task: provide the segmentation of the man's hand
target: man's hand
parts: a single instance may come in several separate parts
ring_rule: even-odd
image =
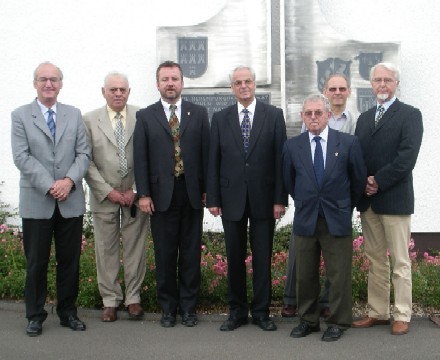
[[[141,197],[143,198],[139,198],[139,206],[140,210],[152,216],[155,210],[153,202],[151,197]]]
[[[136,197],[136,195],[133,190],[133,189],[129,188],[131,189],[129,189],[122,193],[122,197],[123,195],[125,205],[122,206],[126,206],[130,207],[133,203]]]
[[[118,191],[114,189],[112,189],[108,195],[107,196],[107,197],[112,203],[117,204],[123,206],[125,206],[125,200],[123,194]]]
[[[374,176],[369,176],[367,179],[367,184],[365,189],[365,193],[367,196],[371,196],[376,194],[378,191],[378,185],[376,181],[375,180]]]
[[[273,210],[274,218],[276,219],[280,219],[285,213],[285,207],[284,205],[280,205],[276,204],[273,206]]]
[[[221,216],[222,214],[222,209],[219,207],[210,207],[212,208],[208,208],[209,211],[213,216],[218,217],[216,216]]]
[[[56,180],[49,190],[49,194],[59,201],[63,201],[67,199],[68,195],[69,195],[74,184],[72,180],[71,179],[66,177],[66,178],[58,180]]]

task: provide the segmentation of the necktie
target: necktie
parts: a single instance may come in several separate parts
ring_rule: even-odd
[[[177,108],[173,103],[170,107],[170,116],[169,123],[171,131],[175,152],[174,150],[175,163],[174,176],[177,177],[181,176],[184,172],[183,161],[181,157],[180,140],[180,126],[178,118],[175,112]]]
[[[320,136],[316,136],[313,138],[316,144],[314,156],[314,161],[313,165],[316,179],[319,187],[321,188],[324,176],[324,163],[322,147],[320,142],[321,138]]]
[[[385,110],[383,105],[379,105],[377,115],[375,121],[375,126],[377,127],[378,124],[382,117],[383,117]]]
[[[52,137],[55,139],[56,124],[55,123],[53,113],[54,115],[54,111],[51,109],[48,110],[48,115],[47,124],[51,133]]]
[[[251,129],[251,125],[249,115],[249,111],[245,108],[241,111],[244,113],[244,117],[241,123],[241,125],[242,139],[245,153],[247,153],[249,145],[249,141]]]
[[[118,112],[115,117],[116,121],[116,124],[114,132],[118,147],[120,170],[121,179],[128,175],[128,167],[126,155],[125,150],[125,130],[121,120],[122,119],[122,115]]]

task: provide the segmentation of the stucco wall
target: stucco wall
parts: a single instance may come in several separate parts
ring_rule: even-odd
[[[6,183],[0,187],[0,199],[15,209],[18,205],[18,172],[13,164],[10,146],[10,112],[20,105],[31,102],[36,95],[32,85],[32,72],[38,63],[48,60],[60,66],[65,74],[64,85],[59,97],[60,101],[77,106],[84,112],[102,105],[103,101],[100,91],[103,78],[108,71],[118,70],[128,74],[132,91],[129,103],[145,106],[157,100],[158,96],[155,86],[156,50],[156,26],[187,25],[199,23],[213,16],[227,1],[185,0],[169,0],[166,4],[153,0],[127,0],[123,2],[112,0],[58,0],[22,1],[2,0],[0,15],[0,80],[0,119],[2,126],[0,133],[0,180]],[[375,0],[313,0],[318,2],[324,15],[331,26],[349,39],[373,42],[397,41],[401,43],[401,69],[402,73],[400,96],[402,100],[420,108],[424,117],[425,135],[414,177],[416,189],[416,212],[413,218],[413,232],[440,232],[440,224],[437,220],[440,200],[440,195],[436,188],[438,184],[440,147],[435,145],[435,134],[439,134],[439,122],[434,117],[437,104],[436,98],[440,75],[437,71],[437,66],[440,49],[435,38],[440,32],[440,25],[436,16],[440,11],[440,2],[421,0],[415,2],[392,0],[386,2]],[[273,1],[273,8],[279,9],[278,1]],[[207,225],[212,224],[211,218],[207,217]]]

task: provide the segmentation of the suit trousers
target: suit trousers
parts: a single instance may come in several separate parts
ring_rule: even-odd
[[[146,244],[149,221],[148,215],[138,209],[135,217],[131,217],[130,212],[130,207],[120,207],[117,211],[111,212],[93,212],[94,231],[98,286],[105,307],[118,307],[124,298],[118,278],[121,263],[120,248],[122,243],[122,254],[124,271],[125,293],[125,306],[141,302],[140,296],[140,292],[145,275],[146,267]]]
[[[151,217],[151,225],[155,255],[157,288],[158,300],[163,312],[176,314],[178,307],[181,314],[186,313],[195,313],[200,289],[200,277],[201,243],[203,220],[203,209],[193,209],[188,198],[185,180],[176,179],[174,183],[174,190],[170,206],[165,212],[156,211]]]
[[[269,315],[269,308],[271,300],[272,287],[271,278],[271,262],[275,221],[273,218],[259,219],[253,218],[248,205],[243,216],[239,221],[231,221],[222,219],[224,231],[228,264],[228,301],[230,312],[230,316],[234,318],[243,318],[248,316],[249,309],[247,297],[246,270],[246,266],[245,262],[247,255],[247,239],[248,221],[249,223],[249,239],[252,256],[252,271],[253,299],[251,303],[251,315],[255,318],[265,317]]]
[[[47,274],[51,250],[52,238],[54,238],[56,262],[56,280],[57,302],[56,311],[61,320],[71,315],[76,316],[77,310],[75,305],[78,294],[80,257],[81,249],[83,216],[68,218],[63,218],[56,203],[54,213],[50,219],[36,219],[22,218],[23,234],[23,243],[26,260],[26,272],[25,293],[26,315],[27,319],[45,321],[47,313],[44,307],[47,296]]]
[[[368,291],[368,302],[371,308],[368,316],[380,319],[389,319],[390,315],[390,260],[391,258],[392,281],[394,289],[394,296],[395,302],[393,314],[394,320],[410,322],[411,318],[412,306],[412,285],[411,262],[408,248],[411,235],[411,215],[388,215],[376,214],[371,208],[361,213],[361,220],[366,254],[369,260]],[[386,251],[389,250],[389,257]]]
[[[325,219],[318,217],[317,226],[314,236],[303,236],[295,235],[298,312],[301,320],[311,326],[318,326],[320,319],[319,296],[321,288],[319,274],[321,252],[324,259],[326,275],[330,285],[329,304],[331,314],[326,321],[328,325],[346,329],[350,327],[352,322],[352,236],[334,236],[329,233]]]
[[[290,305],[297,306],[296,285],[296,272],[295,249],[295,236],[292,230],[290,239],[289,248],[289,254],[288,258],[287,269],[284,292],[283,300],[284,304]],[[329,281],[325,277],[324,286],[321,293],[319,304],[321,309],[329,306]]]

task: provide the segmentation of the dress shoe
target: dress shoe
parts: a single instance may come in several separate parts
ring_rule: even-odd
[[[397,321],[394,321],[392,326],[391,333],[394,335],[403,335],[409,332],[409,323],[404,321],[400,321],[396,320]]]
[[[322,337],[322,341],[328,342],[337,341],[343,334],[343,330],[337,327],[329,326],[324,333]]]
[[[322,308],[320,312],[320,317],[324,318],[325,319],[329,318],[331,314],[330,309],[328,306],[326,306]]]
[[[281,312],[281,316],[284,317],[288,317],[288,318],[296,316],[297,312],[297,307],[298,306],[294,305],[285,304],[282,309]]]
[[[117,312],[115,307],[104,307],[102,315],[102,321],[105,322],[113,322],[117,320]]]
[[[300,322],[300,324],[292,330],[290,336],[294,338],[299,338],[304,337],[312,333],[312,332],[316,332],[320,331],[320,329],[319,325],[317,326],[310,326],[304,322]]]
[[[26,334],[31,337],[34,337],[42,334],[42,321],[38,320],[30,320],[26,328]]]
[[[220,328],[221,331],[232,331],[243,325],[249,324],[248,323],[248,319],[247,317],[241,318],[234,318],[230,317],[225,321],[224,321]]]
[[[160,323],[161,322],[162,327],[168,328],[173,327],[176,325],[176,317],[174,314],[170,313],[163,313],[162,316]]]
[[[188,327],[193,327],[198,324],[198,319],[195,313],[184,313],[182,316],[182,324]]]
[[[262,330],[269,331],[273,331],[277,330],[277,327],[273,321],[268,317],[263,317],[259,318],[254,318],[252,319],[252,323],[258,325]]]
[[[353,328],[368,328],[377,325],[387,325],[391,324],[389,319],[383,320],[366,316],[366,317],[363,318],[359,320],[353,322],[352,325]]]
[[[131,320],[140,320],[142,319],[144,314],[144,310],[143,309],[139,303],[134,303],[136,304],[131,304],[127,306],[128,310],[129,318]]]
[[[61,319],[60,324],[61,326],[68,327],[73,330],[76,331],[82,331],[86,330],[86,326],[78,317],[73,315],[69,315],[67,318],[63,319]]]

